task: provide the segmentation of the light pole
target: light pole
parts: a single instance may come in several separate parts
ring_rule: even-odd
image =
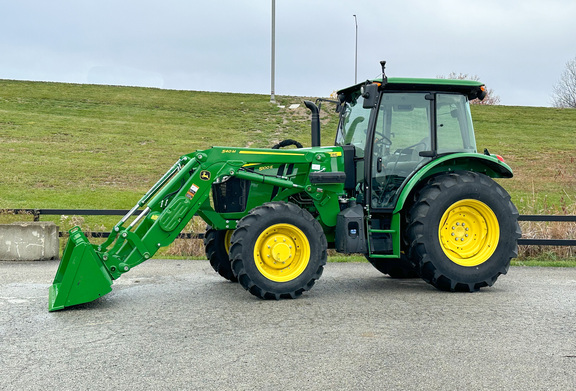
[[[357,17],[358,16],[354,15],[353,16],[355,20],[355,84],[357,84],[357,56],[358,38],[358,28]]]
[[[275,86],[275,0],[272,0],[272,10],[271,33],[271,94],[270,103],[276,103],[275,98],[275,90],[274,92]]]

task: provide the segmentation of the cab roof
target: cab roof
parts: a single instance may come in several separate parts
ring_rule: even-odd
[[[382,83],[381,89],[395,91],[435,91],[456,92],[468,95],[479,90],[485,84],[478,81],[469,80],[451,79],[416,78],[409,78],[389,77],[384,80],[379,78],[356,84],[338,91],[338,94],[344,93],[346,95],[356,90],[359,90],[362,85],[373,83]]]

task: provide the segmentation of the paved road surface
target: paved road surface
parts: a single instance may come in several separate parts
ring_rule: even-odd
[[[13,390],[79,389],[174,390],[491,390],[573,390],[576,384],[576,269],[513,268],[492,287],[473,294],[440,292],[419,280],[392,280],[380,274],[368,264],[328,264],[322,277],[313,289],[298,300],[271,302],[259,300],[247,293],[237,284],[227,282],[214,273],[206,261],[150,260],[115,281],[113,292],[96,302],[55,313],[47,313],[47,292],[57,267],[57,262],[29,263],[0,263],[0,389]]]

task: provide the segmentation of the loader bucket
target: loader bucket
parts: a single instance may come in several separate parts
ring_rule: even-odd
[[[107,268],[79,227],[75,227],[70,232],[70,236],[53,283],[49,290],[49,311],[57,311],[66,307],[89,302],[109,293],[112,289],[112,279]]]

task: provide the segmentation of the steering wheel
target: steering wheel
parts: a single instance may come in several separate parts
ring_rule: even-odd
[[[388,147],[392,145],[392,141],[387,137],[383,135],[376,135],[376,138],[374,144],[374,150],[376,151],[380,151],[384,150],[389,152],[389,148],[385,148],[387,145]]]
[[[297,147],[298,148],[303,148],[303,145],[297,141],[292,139],[286,139],[277,144],[272,147],[272,149],[278,149],[289,146],[293,145]]]

